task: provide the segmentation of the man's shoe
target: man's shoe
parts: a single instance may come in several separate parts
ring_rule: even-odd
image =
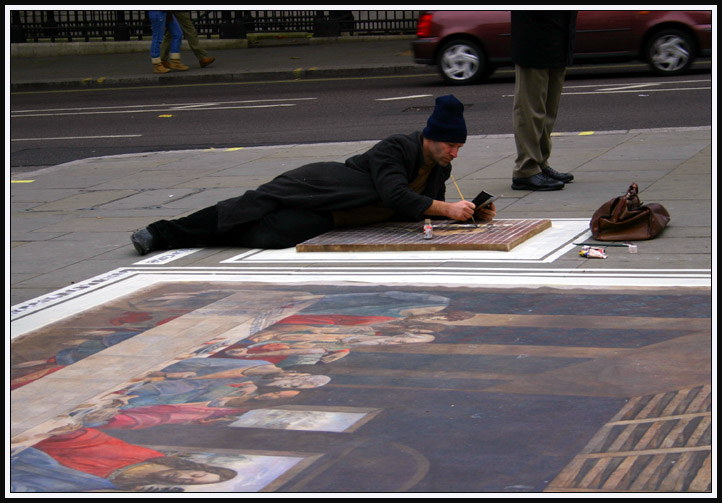
[[[172,58],[171,59],[169,63],[169,67],[172,71],[173,70],[185,71],[189,69],[189,67],[183,64],[181,60]]]
[[[154,63],[153,65],[154,69],[154,73],[159,74],[167,73],[171,71],[170,69],[166,67],[161,63]]]
[[[560,181],[564,183],[571,182],[575,177],[570,173],[562,173],[558,172],[550,167],[542,167],[542,172],[552,179]]]
[[[564,183],[560,181],[551,178],[542,172],[530,177],[524,178],[512,178],[512,189],[517,190],[525,190],[544,191],[559,190],[564,188]]]
[[[199,60],[200,65],[201,69],[209,65],[215,61],[215,57],[204,57]]]
[[[131,239],[132,243],[137,251],[141,256],[146,254],[154,249],[154,242],[153,237],[149,231],[145,228],[140,230],[139,230],[132,234]]]

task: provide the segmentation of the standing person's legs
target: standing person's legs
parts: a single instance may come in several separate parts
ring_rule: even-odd
[[[528,68],[516,65],[515,90],[513,108],[513,125],[517,156],[513,173],[513,178],[528,178],[540,172],[543,157],[540,145],[540,141],[544,131],[546,111],[548,77],[547,70]]]
[[[548,160],[551,154],[552,146],[551,135],[554,129],[554,125],[557,118],[561,97],[564,80],[566,72],[566,68],[548,69],[548,75],[545,106],[546,113],[544,119],[539,143],[541,156],[539,165],[543,168],[549,168]]]
[[[512,177],[512,190],[555,190],[562,189],[567,177],[570,181],[573,176],[556,172],[548,166],[547,161],[551,151],[551,141],[550,137],[556,117],[562,87],[556,83],[551,84],[552,97],[550,94],[550,80],[558,78],[558,70],[538,69],[522,67],[516,64],[516,75],[513,114],[514,133],[517,155]],[[549,107],[553,107],[549,117]]]

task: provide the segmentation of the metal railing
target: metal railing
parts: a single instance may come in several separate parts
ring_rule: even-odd
[[[200,38],[244,39],[250,33],[268,33],[305,32],[317,37],[339,36],[343,34],[358,35],[415,34],[419,11],[244,11],[223,10],[219,11],[189,11]],[[147,11],[84,11],[54,10],[30,11],[12,10],[11,15],[11,43],[33,42],[114,41],[143,40],[152,38],[151,26]]]

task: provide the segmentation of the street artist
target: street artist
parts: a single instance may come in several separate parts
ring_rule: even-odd
[[[186,247],[229,246],[269,249],[290,247],[336,228],[365,225],[389,220],[404,221],[420,221],[427,217],[443,217],[463,222],[473,217],[477,221],[488,222],[497,215],[494,205],[477,209],[471,201],[445,202],[445,183],[451,175],[451,164],[466,141],[467,131],[463,113],[464,105],[452,94],[436,98],[435,108],[422,132],[393,135],[380,142],[365,153],[351,157],[344,162],[316,162],[284,173],[255,189],[176,220],[160,220],[134,233],[130,239],[140,255],[144,255],[151,251]]]

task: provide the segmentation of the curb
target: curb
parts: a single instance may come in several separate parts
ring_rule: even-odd
[[[92,89],[107,89],[115,87],[183,85],[196,84],[218,85],[233,83],[248,83],[271,80],[276,81],[294,81],[327,78],[357,78],[382,77],[404,75],[423,75],[429,72],[427,68],[422,66],[391,66],[383,67],[324,69],[303,69],[261,72],[183,75],[179,74],[171,75],[155,75],[126,77],[112,77],[96,79],[89,78],[59,81],[55,80],[20,83],[10,83],[10,91],[15,93],[20,92],[60,91],[67,90]]]

